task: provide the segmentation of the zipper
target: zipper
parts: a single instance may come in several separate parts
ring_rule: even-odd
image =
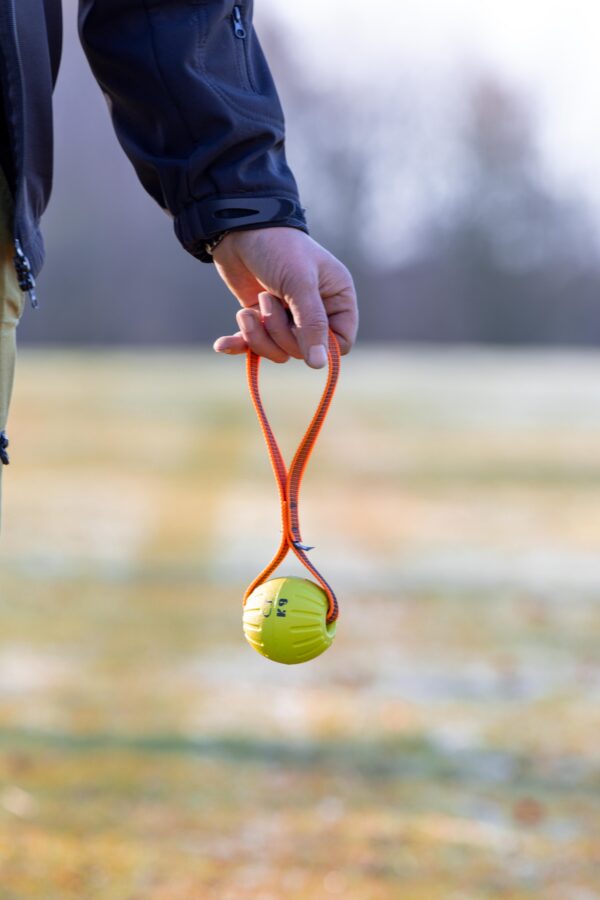
[[[15,252],[13,262],[20,290],[28,294],[32,308],[37,310],[38,304],[35,279],[33,275],[30,262],[23,249],[21,242],[18,237],[14,237]],[[23,204],[23,145],[24,141],[23,126],[23,109],[21,108],[19,118],[21,131],[15,143],[13,135],[12,147],[15,171],[14,221],[18,222],[18,208]],[[10,36],[14,39],[11,43],[14,49],[14,60],[16,64],[14,68],[14,93],[20,98],[22,108],[23,103],[23,87],[21,77],[21,56],[17,36],[17,28],[13,2],[9,2],[5,7],[7,15],[5,20]],[[9,90],[7,89],[4,96],[6,106],[5,111],[7,117],[9,112]],[[8,70],[11,62],[4,57],[4,66]],[[9,133],[13,133],[9,126]]]
[[[14,242],[15,247],[14,264],[20,289],[28,294],[32,309],[38,309],[38,302],[36,294],[36,283],[31,268],[29,260],[23,251],[20,240],[17,237]]]
[[[4,431],[0,431],[0,463],[3,465],[9,465],[10,459],[7,450],[9,443],[8,437]]]
[[[257,88],[252,74],[249,56],[248,39],[248,31],[247,26],[244,20],[244,9],[242,5],[237,4],[233,6],[231,16],[235,38],[241,41],[241,48],[243,59],[241,63],[242,75],[245,76],[246,88],[257,94]]]
[[[232,12],[233,26],[235,37],[242,40],[246,38],[246,30],[244,26],[242,15],[241,6],[235,5]]]

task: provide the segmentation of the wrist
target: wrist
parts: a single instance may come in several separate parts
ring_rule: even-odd
[[[205,253],[212,258],[214,257],[214,253],[221,243],[231,232],[228,230],[224,231],[211,240],[207,241],[204,247]]]
[[[267,246],[264,241],[264,236],[267,231],[274,231],[278,233],[268,238],[270,248],[280,237],[282,232],[300,232],[309,238],[307,229],[289,225],[276,223],[266,223],[255,227],[233,229],[223,233],[215,244],[212,255],[212,261],[218,264],[229,254],[236,253],[245,256],[249,253],[264,253]]]
[[[253,230],[269,227],[293,227],[308,233],[304,212],[297,199],[289,197],[273,196],[254,197],[246,195],[241,197],[219,197],[196,202],[185,207],[175,219],[175,229],[178,237],[186,250],[203,262],[212,263],[212,253],[224,235],[231,232]]]

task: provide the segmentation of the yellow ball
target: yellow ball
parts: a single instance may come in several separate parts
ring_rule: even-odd
[[[285,664],[295,664],[308,661],[322,654],[331,644],[335,635],[336,623],[327,624],[328,598],[322,588],[310,580],[297,577],[289,576],[272,579],[257,587],[247,599],[243,615],[243,628],[246,639],[255,650],[270,660]]]

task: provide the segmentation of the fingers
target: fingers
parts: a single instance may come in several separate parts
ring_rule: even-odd
[[[213,349],[217,352],[234,355],[246,352],[249,346],[255,352],[276,362],[286,362],[290,355],[298,359],[303,358],[296,338],[293,331],[293,319],[280,300],[263,291],[258,297],[259,301],[260,317],[257,313],[256,307],[239,311],[237,319],[241,330],[235,334],[221,337],[214,342]]]
[[[291,287],[288,300],[289,306],[292,313],[295,327],[295,333],[302,356],[308,365],[313,368],[320,369],[327,365],[328,323],[327,315],[316,283],[314,284],[301,282]]]
[[[289,358],[289,353],[279,346],[268,333],[261,320],[260,312],[254,308],[245,308],[238,311],[236,318],[243,337],[248,347],[256,354],[278,363],[286,362]]]
[[[213,349],[217,352],[232,355],[238,355],[247,352],[247,345],[241,332],[234,333],[235,334],[218,338],[213,345]]]
[[[353,284],[351,283],[344,290],[332,297],[328,297],[325,301],[330,326],[337,338],[341,354],[345,355],[349,353],[355,343],[358,329],[359,319],[356,295]]]
[[[243,330],[218,338],[212,346],[216,352],[231,355],[245,354],[249,346],[256,352],[276,362],[285,362],[289,356],[299,359],[304,358],[294,332],[295,326],[290,315],[279,299],[265,293],[258,296],[262,317],[258,317],[255,310],[252,323],[241,322],[240,326]],[[358,324],[358,316],[355,305],[342,298],[329,298],[327,305],[332,308],[329,312],[329,326],[336,335],[342,356],[349,353],[355,341]],[[259,322],[256,327],[264,329],[271,341],[265,340],[258,332],[256,337],[251,337],[255,322]],[[278,353],[272,342],[283,352]],[[242,319],[246,319],[246,311],[239,311],[244,313]]]
[[[280,300],[265,292],[259,295],[259,304],[262,316],[263,325],[269,335],[277,345],[291,356],[298,359],[302,359],[302,354],[293,330],[293,319]]]
[[[279,363],[284,362],[291,356],[298,359],[304,358],[296,336],[298,330],[289,311],[282,301],[267,292],[263,292],[258,295],[260,313],[256,307],[243,309],[238,312],[238,322],[241,330],[232,335],[219,337],[213,346],[216,352],[234,355],[245,353],[249,347],[258,354]],[[342,355],[349,353],[355,341],[358,328],[358,312],[354,287],[351,281],[335,294],[327,296],[324,302],[328,318],[327,323],[336,336]],[[313,363],[314,368],[322,367]]]

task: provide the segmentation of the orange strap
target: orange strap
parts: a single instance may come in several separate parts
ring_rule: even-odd
[[[283,560],[290,549],[322,586],[328,598],[329,603],[327,623],[335,621],[338,616],[338,602],[332,589],[311,562],[306,554],[312,548],[303,544],[300,532],[299,517],[299,494],[302,477],[330,406],[340,371],[340,353],[338,343],[334,334],[330,329],[328,345],[328,358],[329,366],[327,382],[316,411],[301,441],[288,471],[285,465],[280,449],[265,412],[259,389],[259,371],[260,357],[251,351],[247,350],[247,375],[250,394],[263,433],[279,492],[281,505],[282,537],[278,550],[270,563],[251,583],[244,596],[244,604],[252,592],[270,576]]]

